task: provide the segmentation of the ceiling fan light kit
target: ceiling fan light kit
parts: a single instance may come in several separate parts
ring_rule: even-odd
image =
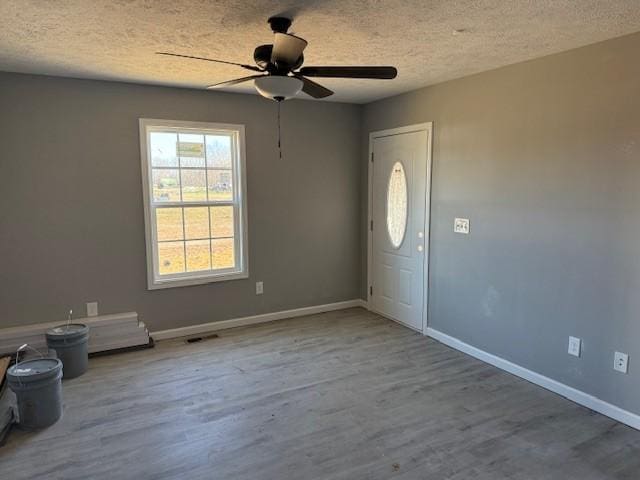
[[[298,78],[290,76],[266,75],[254,80],[254,85],[259,94],[267,98],[277,101],[282,101],[296,96],[303,89],[303,81]]]

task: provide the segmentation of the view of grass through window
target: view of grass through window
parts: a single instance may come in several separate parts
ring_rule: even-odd
[[[232,156],[233,140],[231,135],[223,135],[164,132],[150,132],[150,139],[152,190],[152,202],[156,232],[158,275],[164,275],[235,268],[237,255],[234,250],[234,219],[236,215],[234,203]]]

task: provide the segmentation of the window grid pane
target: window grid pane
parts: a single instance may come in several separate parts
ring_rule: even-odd
[[[228,169],[232,168],[232,137],[228,135],[218,135],[208,134],[205,139],[207,160],[207,168],[217,168]]]
[[[233,192],[233,172],[229,169],[215,169],[217,170],[210,169],[207,174],[208,176],[207,190],[208,194],[208,199],[211,201],[232,201],[234,197]]]
[[[158,169],[152,168],[152,199],[154,203],[159,203],[181,201],[180,192],[180,170],[176,168],[172,169]]]
[[[178,242],[159,242],[158,247],[158,266],[160,275],[166,275],[179,273],[183,273],[185,270],[185,262],[184,241]]]
[[[182,202],[203,202],[207,200],[206,187],[206,169],[181,169],[181,182]]]
[[[155,168],[159,167],[170,168],[178,168],[178,158],[176,149],[177,143],[177,134],[174,132],[151,132],[149,138],[149,146],[151,161],[151,165]]]
[[[235,209],[234,206],[217,206],[215,207],[210,207],[211,237],[214,238],[234,238]]]
[[[206,270],[210,270],[211,268],[210,239],[205,240],[199,240],[187,241],[185,242],[186,248],[186,264],[188,272],[193,272]]]
[[[183,218],[184,218],[185,240],[206,239],[210,238],[210,230],[208,216],[208,207],[187,207],[183,209],[184,213]]]
[[[155,210],[156,225],[157,237],[158,241],[175,241],[184,239],[183,208],[160,208]]]
[[[212,239],[212,247],[211,251],[212,259],[212,265],[214,269],[232,268],[235,264],[234,239],[226,239]]]
[[[190,167],[195,168],[205,168],[206,166],[204,142],[204,135],[200,134],[183,133],[179,133],[177,149],[180,157],[180,168]]]

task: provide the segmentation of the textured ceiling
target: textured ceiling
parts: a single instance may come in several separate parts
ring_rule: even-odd
[[[0,70],[86,78],[91,78],[201,88],[209,84],[246,75],[247,71],[237,67],[153,55],[155,51],[170,51],[252,64],[253,47],[273,40],[265,19],[274,14],[287,13],[295,18],[291,31],[307,39],[306,65],[391,64],[399,69],[399,77],[391,81],[322,79],[321,83],[337,92],[330,100],[363,103],[420,87],[612,38],[640,30],[640,0],[350,0],[317,0],[295,1],[254,0],[1,0],[0,5]],[[229,91],[250,92],[253,88],[248,84],[244,87],[230,87]]]

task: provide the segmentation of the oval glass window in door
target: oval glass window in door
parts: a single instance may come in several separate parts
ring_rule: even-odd
[[[402,243],[405,236],[408,212],[408,202],[407,181],[405,171],[401,162],[397,161],[392,167],[388,183],[387,200],[387,227],[389,236],[391,243],[394,248],[399,248]]]

